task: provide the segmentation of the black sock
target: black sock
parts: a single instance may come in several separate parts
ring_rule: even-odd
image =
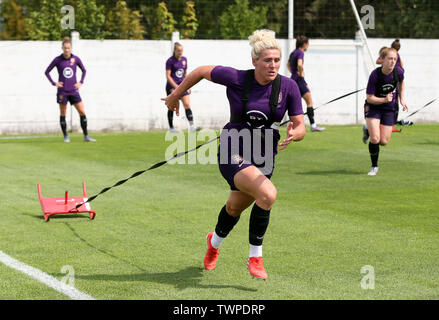
[[[215,232],[219,237],[224,238],[226,237],[240,219],[240,216],[236,217],[233,217],[228,214],[226,210],[226,206],[224,206],[221,210],[218,217],[218,221],[216,226],[215,228]]]
[[[190,109],[185,109],[186,116],[191,126],[192,124],[193,126],[193,115],[191,109],[189,108]]]
[[[374,144],[370,142],[369,143],[369,151],[371,159],[372,165],[373,167],[377,167],[378,166],[379,148],[379,142],[378,144]]]
[[[312,106],[311,107],[307,107],[307,114],[311,125],[315,123],[314,118],[314,110]]]
[[[87,119],[85,115],[81,116],[80,117],[80,121],[81,127],[83,131],[84,136],[88,135],[87,126]]]
[[[173,128],[173,111],[169,110],[168,111],[168,115],[167,113],[169,127],[172,128]]]
[[[270,210],[265,210],[256,205],[256,202],[252,209],[250,217],[249,230],[249,243],[252,245],[258,246],[262,245],[263,239],[269,223],[270,215]]]
[[[67,127],[66,123],[65,116],[60,116],[60,125],[64,136],[67,136]]]

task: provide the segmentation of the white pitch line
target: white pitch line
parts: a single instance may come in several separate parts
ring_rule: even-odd
[[[89,295],[80,291],[75,288],[64,283],[58,280],[52,276],[38,269],[21,262],[4,253],[4,252],[0,250],[0,261],[7,266],[11,268],[21,272],[35,279],[49,287],[69,297],[74,300],[97,300]]]
[[[48,138],[60,138],[56,136],[6,136],[4,137],[0,137],[0,140],[18,140],[31,139]]]

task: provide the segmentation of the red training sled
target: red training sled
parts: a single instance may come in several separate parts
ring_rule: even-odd
[[[45,222],[50,220],[50,216],[58,214],[81,213],[89,213],[90,219],[95,219],[96,212],[91,209],[89,203],[85,203],[76,209],[77,205],[87,201],[86,186],[85,182],[83,182],[83,197],[68,197],[68,191],[65,192],[65,196],[62,198],[43,198],[41,191],[41,185],[39,184],[37,185],[39,198],[44,215]]]

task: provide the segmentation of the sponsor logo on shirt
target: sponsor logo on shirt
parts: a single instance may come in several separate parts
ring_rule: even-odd
[[[243,165],[244,161],[244,160],[240,155],[236,154],[234,155],[232,155],[231,160],[232,160],[232,164],[238,164],[238,167],[241,167]]]
[[[73,65],[75,62],[75,58],[71,58],[70,61],[70,65]]]
[[[63,76],[68,79],[72,78],[74,74],[73,69],[69,67],[68,67],[64,69],[63,72]]]
[[[175,73],[176,77],[181,78],[184,76],[184,69],[178,69]]]

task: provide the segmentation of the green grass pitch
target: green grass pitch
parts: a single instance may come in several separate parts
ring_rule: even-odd
[[[264,265],[269,276],[266,281],[252,279],[245,265],[248,255],[248,230],[249,208],[244,212],[240,221],[222,245],[216,270],[204,271],[205,235],[214,229],[219,211],[228,196],[229,190],[216,165],[166,165],[146,173],[98,197],[90,206],[98,213],[94,221],[88,219],[88,215],[53,216],[49,222],[44,221],[37,194],[37,183],[42,184],[43,197],[62,197],[67,188],[72,196],[82,195],[82,181],[86,182],[89,196],[136,172],[164,159],[165,149],[172,142],[165,142],[165,132],[95,133],[96,143],[83,143],[79,133],[71,135],[71,144],[62,143],[62,135],[37,135],[24,139],[0,139],[0,250],[16,259],[41,270],[60,280],[66,275],[61,270],[64,265],[73,267],[76,288],[98,299],[287,299],[439,299],[439,124],[417,124],[393,135],[389,145],[381,149],[378,176],[366,176],[371,164],[367,147],[361,141],[362,132],[360,126],[329,126],[323,133],[307,133],[303,141],[292,144],[277,156],[273,181],[279,192],[264,242]],[[27,276],[0,263],[0,299],[66,299],[69,298]],[[373,289],[362,289],[363,277],[371,274],[360,272],[363,266],[373,266],[375,280]]]

